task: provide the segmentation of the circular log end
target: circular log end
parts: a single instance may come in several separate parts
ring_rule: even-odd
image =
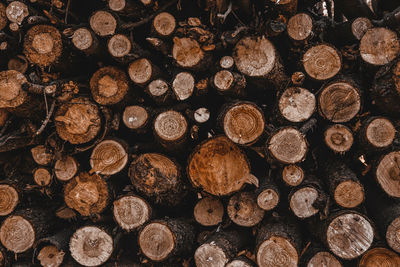
[[[87,98],[79,97],[80,98],[75,98],[64,104],[57,110],[55,118],[56,129],[58,134],[63,140],[68,141],[72,144],[80,144],[88,142],[95,138],[101,127],[101,120],[98,107]]]
[[[359,263],[358,267],[391,267],[400,266],[400,256],[392,251],[386,248],[381,247],[377,247],[370,250],[365,253],[362,257]]]
[[[0,216],[6,216],[12,213],[16,207],[19,202],[19,197],[18,193],[15,188],[9,185],[5,184],[0,184]]]
[[[205,243],[196,249],[194,256],[195,262],[197,267],[207,267],[211,266],[220,267],[224,267],[229,260],[229,256],[224,252],[224,250],[217,245],[213,243]]]
[[[100,10],[101,11],[96,11],[90,18],[89,22],[92,29],[96,34],[100,36],[104,36],[113,35],[115,32],[117,26],[117,22],[113,15],[112,16],[109,12]]]
[[[296,267],[298,264],[298,260],[299,256],[296,249],[291,242],[287,239],[283,237],[277,236],[272,236],[261,243],[257,250],[256,259],[258,266],[263,267],[285,266],[290,267]]]
[[[386,240],[388,244],[391,248],[397,252],[400,252],[400,217],[398,217],[394,219],[387,228],[386,231]]]
[[[235,259],[230,262],[225,266],[227,267],[253,267],[254,265],[249,259],[248,261],[246,257],[244,261],[244,259]]]
[[[311,33],[312,35],[313,22],[311,18],[308,14],[303,13],[299,13],[289,19],[287,26],[287,32],[290,38],[296,41],[301,41],[305,40],[310,37]]]
[[[27,220],[20,216],[12,215],[5,219],[2,224],[0,228],[0,240],[4,247],[11,251],[15,253],[21,253],[26,251],[32,247],[35,241],[35,231],[31,223]]]
[[[77,28],[79,29],[75,30],[72,36],[72,42],[74,46],[78,49],[83,51],[88,49],[93,45],[94,41],[92,34],[87,28]]]
[[[290,199],[290,207],[294,214],[298,217],[304,219],[304,218],[308,218],[318,213],[318,209],[316,209],[313,205],[316,200],[318,197],[318,192],[315,188],[309,187],[304,187],[295,191],[293,194]]]
[[[196,40],[189,38],[180,38],[176,37],[172,39],[174,43],[172,51],[172,55],[177,64],[181,67],[186,68],[194,68],[199,65],[199,64],[203,59],[205,55],[199,44]]]
[[[379,66],[384,65],[392,61],[399,55],[400,51],[400,40],[395,32],[386,28],[371,28],[365,33],[361,39],[359,48],[361,57],[364,61],[372,65]]]
[[[247,227],[251,227],[256,225],[263,219],[264,215],[264,210],[257,205],[257,201],[256,197],[253,193],[249,192],[239,192],[232,196],[229,201],[227,208],[227,212],[230,219],[236,224],[240,226]]]
[[[37,168],[34,172],[33,177],[36,184],[42,187],[49,186],[52,180],[52,177],[49,171],[45,168]]]
[[[134,130],[143,128],[147,123],[149,119],[149,115],[146,109],[145,108],[140,106],[135,105],[133,106],[127,106],[124,111],[122,118],[125,125],[127,127]]]
[[[359,214],[349,212],[338,216],[331,221],[327,229],[327,242],[330,249],[336,256],[348,260],[356,258],[368,250],[372,243],[374,235],[374,231],[368,220]]]
[[[111,55],[111,56],[119,58],[128,55],[131,49],[131,42],[128,37],[122,34],[115,34],[109,39],[108,44],[108,50]]]
[[[361,97],[358,89],[349,83],[344,81],[340,81],[331,83],[324,87],[318,99],[319,103],[320,112],[322,116],[328,120],[336,123],[340,123],[347,122],[354,118],[361,109]]]
[[[202,108],[198,108],[194,113],[194,118],[196,122],[200,123],[204,123],[208,121],[210,117],[210,112],[207,108],[201,107]]]
[[[220,59],[219,64],[220,62],[220,67],[224,69],[229,69],[233,68],[234,64],[234,60],[233,57],[229,56],[224,56]]]
[[[57,179],[64,182],[69,180],[73,178],[76,174],[78,170],[78,164],[76,160],[72,157],[71,156],[67,156],[55,162],[54,168],[55,174]]]
[[[110,9],[110,10],[118,12],[121,11],[123,11],[126,5],[126,0],[110,0],[108,1],[108,5]]]
[[[63,46],[60,32],[54,27],[49,25],[37,25],[29,29],[25,36],[24,43],[24,53],[27,59],[33,64],[41,66],[48,66],[56,62],[61,55]]]
[[[176,238],[174,234],[168,226],[163,223],[159,222],[152,222],[145,226],[139,233],[138,242],[141,250],[145,256],[154,261],[162,261],[168,258],[175,247]]]
[[[149,205],[145,200],[140,197],[132,195],[127,195],[129,196],[124,196],[113,202],[113,214],[115,220],[121,228],[127,231],[130,231],[139,227],[143,225],[150,219],[151,213],[151,209]]]
[[[117,173],[121,171],[126,165],[128,161],[128,155],[123,145],[115,140],[105,140],[96,145],[92,152],[90,159],[90,164],[93,172],[99,173],[103,175],[112,175]]]
[[[348,208],[354,208],[358,206],[363,202],[365,197],[364,193],[364,189],[362,185],[358,182],[355,182],[351,180],[346,180],[348,181],[341,182],[335,189],[334,194],[334,198],[337,204],[343,207]]]
[[[302,122],[307,120],[311,117],[315,110],[316,106],[316,101],[315,96],[311,92],[306,89],[298,87],[290,87],[284,91],[280,98],[278,103],[280,112],[284,118],[291,122]]]
[[[395,137],[396,131],[396,130],[391,121],[385,118],[376,118],[369,123],[366,129],[366,140],[373,146],[377,148],[382,148],[391,145]]]
[[[170,13],[166,12],[162,12],[155,16],[155,17],[153,21],[153,27],[154,29],[159,35],[164,36],[169,36],[174,32],[176,25],[176,21],[174,17]]]
[[[249,103],[241,103],[231,107],[226,112],[223,118],[223,127],[225,135],[233,142],[242,145],[249,145],[257,141],[259,137],[263,134],[265,125],[265,121],[264,116],[262,112],[255,104]]]
[[[343,153],[349,151],[353,144],[354,140],[354,138],[351,130],[347,127],[343,125],[339,124],[335,124],[326,129],[324,136],[325,144],[333,151],[339,153]]]
[[[234,77],[232,73],[230,71],[226,70],[221,70],[215,74],[213,81],[214,85],[218,91],[224,92],[230,89],[234,82]]]
[[[139,85],[141,85],[145,84],[149,82],[152,76],[153,72],[153,68],[151,63],[148,59],[144,58],[143,58],[136,60],[131,63],[130,64],[128,68],[128,73],[131,80],[135,83]]]
[[[104,263],[108,260],[111,255],[113,251],[113,242],[112,238],[108,233],[101,229],[95,226],[87,226],[79,229],[74,233],[70,240],[69,247],[72,257],[80,264],[87,266],[98,266]]]
[[[239,71],[244,74],[251,77],[263,77],[268,75],[275,65],[277,60],[277,56],[275,48],[271,42],[267,39],[263,37],[251,38],[253,37],[245,37],[239,41],[236,45],[234,49],[233,57],[236,65]]]
[[[185,100],[189,98],[193,93],[195,85],[195,80],[192,74],[187,72],[179,72],[175,77],[173,81],[172,86],[174,92],[178,100]]]
[[[248,178],[250,171],[250,166],[244,153],[233,143],[228,138],[221,136],[207,140],[203,143],[197,146],[190,157],[188,167],[188,174],[191,181],[195,187],[200,187],[207,192],[214,195],[226,195],[240,190],[245,183],[249,183]]]
[[[285,183],[290,186],[296,186],[300,184],[303,181],[304,177],[304,172],[302,168],[296,165],[292,164],[288,165],[286,165],[283,169],[282,174],[282,178]]]
[[[258,194],[257,199],[257,205],[262,209],[268,211],[273,209],[278,205],[279,201],[280,198],[278,193],[275,190],[271,189],[267,189]]]
[[[83,216],[88,216],[100,213],[106,208],[109,196],[108,188],[106,182],[97,175],[90,175],[87,173],[81,173],[77,176],[67,184],[64,190],[64,199],[67,206],[79,212]]]
[[[376,178],[378,182],[382,188],[389,196],[393,197],[400,198],[400,151],[395,151],[387,154],[381,159],[376,170]]]
[[[184,116],[180,113],[176,111],[172,110],[160,113],[156,118],[154,122],[154,131],[157,136],[163,141],[173,142],[183,139],[188,130],[188,125],[186,120]]]
[[[357,18],[352,22],[351,27],[352,33],[357,40],[361,40],[361,39],[368,30],[373,27],[373,25],[369,19],[364,17],[360,17],[358,18]]]
[[[32,156],[35,162],[40,165],[48,165],[53,160],[54,156],[52,153],[48,151],[44,145],[39,145],[32,148],[31,151]]]
[[[307,50],[304,55],[302,60],[304,68],[307,74],[312,78],[316,80],[323,81],[331,78],[335,76],[341,69],[342,61],[340,56],[337,50],[333,47],[325,44],[314,46]]]
[[[22,88],[23,84],[27,83],[26,77],[21,73],[15,70],[9,70],[5,71],[0,71],[0,108],[11,108],[19,106],[25,102],[27,98],[27,94]]]
[[[149,83],[148,88],[149,93],[151,96],[158,97],[163,95],[166,94],[169,88],[168,83],[165,81],[161,79],[156,79]]]
[[[307,151],[307,143],[303,135],[295,128],[288,127],[286,128],[282,128],[271,137],[268,143],[268,149],[272,156],[280,162],[287,164],[293,164],[301,161],[305,158]]]
[[[318,267],[322,266],[333,267],[342,267],[342,265],[331,253],[323,251],[317,253],[308,261],[307,266],[308,267]]]
[[[15,23],[19,25],[23,22],[24,18],[28,16],[29,15],[29,11],[27,5],[20,1],[12,1],[7,7],[5,11],[5,15],[6,15],[9,21]]]
[[[197,202],[194,208],[194,217],[196,221],[200,224],[204,226],[213,226],[217,225],[222,222],[222,220],[224,213],[224,209],[223,205],[219,199],[211,197],[207,197],[202,199]]]
[[[47,245],[49,246],[44,246],[39,252],[37,258],[41,265],[41,266],[46,267],[57,267],[61,265],[64,259],[65,253],[64,251],[60,250],[55,246],[51,245]]]

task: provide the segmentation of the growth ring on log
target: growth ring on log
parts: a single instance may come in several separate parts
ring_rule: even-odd
[[[296,186],[300,184],[303,181],[304,177],[304,172],[302,168],[296,165],[292,164],[288,165],[286,165],[283,169],[282,174],[282,178],[285,183],[291,186]]]
[[[213,226],[217,225],[222,222],[223,214],[224,216],[224,207],[220,200],[216,198],[210,197],[205,197],[197,202],[194,208],[194,217],[196,221],[200,224],[204,226]]]
[[[183,68],[193,68],[199,65],[205,56],[203,51],[197,41],[191,38],[184,38],[174,37],[173,40],[174,43],[172,51],[172,55],[174,59],[179,66]]]
[[[219,136],[205,141],[196,147],[189,158],[188,169],[187,173],[191,181],[195,187],[199,187],[210,194],[217,195],[226,195],[240,190],[245,183],[258,183],[250,173],[250,166],[244,153],[232,142],[227,138],[223,136]]]
[[[49,165],[53,159],[54,155],[50,152],[47,149],[44,145],[40,145],[33,147],[31,150],[32,157],[37,164],[42,165]]]
[[[151,63],[148,59],[144,58],[143,58],[135,60],[131,63],[130,64],[128,68],[128,73],[131,80],[135,83],[141,85],[146,83],[149,82],[153,73],[153,68]]]
[[[341,69],[342,62],[341,58],[339,54],[335,48],[329,45],[323,44],[314,46],[307,50],[303,56],[302,62],[305,70],[308,75],[312,78],[316,80],[323,81],[331,78],[335,76]]]
[[[400,217],[397,217],[390,223],[386,230],[386,240],[388,244],[391,248],[397,252],[399,252],[400,250]]]
[[[169,228],[168,226],[160,222],[152,222],[145,226],[141,232],[139,233],[138,242],[142,251],[144,255],[154,261],[162,261],[166,259],[175,248],[175,240],[176,238],[174,234]]]
[[[21,73],[15,70],[9,70],[5,71],[0,71],[0,108],[13,108],[18,106],[24,103],[28,96],[27,92],[22,89],[23,84],[27,83],[26,77]]]
[[[318,209],[316,209],[313,205],[314,203],[317,199],[319,195],[317,190],[312,187],[304,187],[294,192],[289,201],[290,207],[293,212],[297,217],[302,218],[307,218],[312,216],[318,213]]]
[[[296,41],[302,41],[307,39],[312,33],[313,26],[313,22],[311,18],[308,14],[303,13],[299,13],[290,18],[287,24],[287,32],[290,38]]]
[[[91,27],[96,34],[100,36],[104,36],[113,35],[115,32],[117,26],[117,22],[113,15],[112,16],[109,12],[100,10],[101,11],[96,11],[90,18],[89,22]]]
[[[13,212],[19,201],[19,197],[18,193],[15,189],[15,188],[9,185],[5,184],[0,184],[0,216],[4,216],[8,215]]]
[[[377,118],[371,121],[368,125],[366,129],[366,136],[367,141],[375,147],[379,148],[386,147],[392,144],[396,134],[396,130],[391,121],[385,118],[381,117],[382,118]]]
[[[131,42],[128,37],[122,34],[115,34],[109,39],[108,44],[107,43],[109,53],[113,56],[118,58],[121,57],[128,55],[131,49]]]
[[[123,145],[118,142],[114,140],[104,140],[95,146],[92,152],[90,159],[90,165],[93,171],[100,174],[105,175],[112,175],[117,173],[121,171],[126,165],[128,161],[128,155]]]
[[[178,112],[173,110],[169,110],[161,113],[157,116],[154,122],[154,131],[157,136],[162,140],[170,142],[177,141],[183,138],[187,131],[188,126],[187,122],[185,118],[182,114]]]
[[[278,236],[273,235],[261,243],[258,248],[256,254],[256,259],[258,266],[263,267],[283,266],[288,267],[294,267],[298,266],[298,262],[299,256],[296,249],[292,243],[288,239]]]
[[[257,197],[257,205],[262,209],[267,211],[273,209],[278,205],[280,198],[279,194],[274,190],[270,188],[269,189],[263,190]]]
[[[305,158],[307,151],[307,143],[302,133],[298,130],[294,128],[290,127],[286,127],[281,129],[274,133],[270,139],[267,144],[268,150],[273,157],[280,162],[286,164],[293,164],[301,161]]]
[[[76,48],[83,51],[90,48],[93,44],[95,41],[92,35],[91,31],[86,28],[77,28],[79,29],[75,30],[72,36],[72,42]]]
[[[2,224],[0,228],[0,240],[4,247],[11,251],[15,253],[21,253],[26,251],[32,247],[35,241],[36,236],[35,231],[31,223],[31,222],[20,216],[12,215],[5,219]]]
[[[316,101],[315,96],[311,92],[306,89],[299,87],[291,87],[286,89],[279,99],[278,103],[280,112],[284,118],[291,122],[302,122],[307,120],[311,117],[315,110],[316,106]]]
[[[203,267],[210,266],[210,260],[210,256],[212,259],[212,266],[218,267],[222,267],[224,266],[228,263],[229,259],[226,252],[219,246],[212,242],[210,243],[205,243],[196,249],[194,256],[196,266]]]
[[[12,1],[7,7],[5,11],[5,14],[10,22],[17,23],[18,25],[22,25],[21,24],[25,18],[26,17],[29,15],[29,11],[27,5],[24,3],[20,1]]]
[[[330,253],[325,251],[321,251],[317,253],[308,261],[308,262],[306,267],[319,267],[323,266],[332,267],[343,267],[341,263]]]
[[[393,197],[400,198],[400,151],[394,151],[385,155],[380,161],[377,167],[375,175],[378,182],[382,188],[389,196]]]
[[[73,178],[76,174],[78,170],[78,164],[74,158],[70,156],[66,156],[66,157],[56,161],[54,167],[54,171],[56,176],[58,180],[63,181],[68,181]]]
[[[176,21],[175,19],[170,13],[166,12],[162,12],[160,13],[154,17],[153,24],[152,24],[154,28],[157,33],[163,36],[167,36],[171,35],[174,31],[176,26]]]
[[[362,185],[358,182],[352,181],[353,180],[348,180],[342,182],[335,188],[333,197],[337,203],[338,204],[343,207],[348,208],[354,208],[360,205],[364,200],[364,189]]]
[[[139,227],[146,223],[150,219],[151,213],[151,209],[149,205],[145,200],[138,196],[132,195],[128,195],[122,197],[118,199],[113,202],[113,212],[114,218],[120,227],[126,231],[130,231]]]
[[[331,126],[324,132],[324,139],[327,146],[335,152],[341,153],[349,151],[353,144],[354,140],[353,134],[352,133],[350,129],[344,125],[340,124],[336,124]]]
[[[371,249],[364,254],[361,259],[359,263],[358,267],[391,267],[400,266],[400,256],[396,253],[392,251],[389,249],[382,247],[377,247],[372,249]]]
[[[45,187],[50,185],[52,181],[52,176],[50,172],[45,168],[38,168],[34,171],[33,176],[34,180],[37,185]]]
[[[236,224],[245,227],[251,227],[256,225],[261,222],[264,216],[264,210],[260,208],[257,204],[256,196],[251,192],[238,192],[232,196],[229,200],[227,207],[227,212],[230,219]]]

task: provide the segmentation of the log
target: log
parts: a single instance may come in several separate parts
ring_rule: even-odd
[[[151,81],[146,88],[146,92],[156,103],[161,104],[168,104],[170,101],[172,97],[172,92],[169,85],[165,80],[161,79],[156,79],[152,81]]]
[[[90,26],[95,33],[101,37],[112,35],[116,32],[117,22],[113,15],[109,12],[101,10],[98,10],[100,11],[96,11],[92,16],[91,15],[89,20]]]
[[[53,161],[54,157],[54,155],[50,149],[45,147],[44,145],[40,145],[33,147],[31,150],[31,154],[33,159],[37,164],[42,165],[48,165]]]
[[[235,63],[233,57],[229,56],[225,56],[221,57],[221,58],[219,62],[219,64],[222,69],[226,69],[229,70],[233,68]]]
[[[219,196],[228,195],[240,190],[246,182],[258,185],[258,180],[254,176],[250,174],[250,167],[245,154],[232,142],[227,138],[223,136],[218,136],[205,141],[197,146],[192,152],[190,156],[187,171],[188,176],[194,187],[199,188],[211,194]]]
[[[27,80],[23,74],[17,71],[13,70],[4,71],[0,72],[0,108],[14,108],[20,106],[29,100],[27,92],[23,88],[23,84],[27,84]]]
[[[76,29],[73,34],[71,39],[74,46],[79,50],[83,52],[88,55],[92,55],[98,52],[99,46],[99,42],[97,38],[93,32],[87,28],[83,27]]]
[[[280,201],[280,191],[278,187],[274,182],[271,177],[266,176],[263,180],[260,185],[255,191],[256,195],[256,200],[258,207],[266,211],[274,210],[279,203]]]
[[[390,266],[396,266],[400,265],[400,256],[394,252],[384,247],[377,247],[367,251],[362,257],[358,263],[358,267],[369,267]]]
[[[149,124],[151,119],[150,115],[148,111],[145,107],[138,105],[134,105],[130,106],[126,106],[122,116],[122,120],[125,126],[131,130],[139,132],[144,132],[148,126]]]
[[[368,18],[364,17],[359,17],[352,21],[351,28],[352,33],[356,40],[361,40],[362,38],[369,29],[373,27],[373,25],[371,21]]]
[[[110,54],[113,57],[120,59],[126,56],[130,53],[132,47],[131,42],[127,36],[122,34],[114,34],[108,41],[107,47]]]
[[[113,251],[113,240],[110,234],[104,230],[96,226],[85,226],[76,230],[72,236],[70,240],[69,247],[70,252],[73,259],[80,264],[86,266],[98,266],[104,264],[110,257]]]
[[[285,168],[282,169],[282,173],[281,177],[285,184],[292,187],[297,186],[303,182],[305,176],[304,174],[304,170],[299,166],[294,164],[290,164],[283,167]]]
[[[354,141],[353,132],[346,126],[342,124],[333,124],[329,126],[325,129],[324,136],[324,141],[327,147],[336,153],[345,153],[349,151],[353,145]]]
[[[197,223],[204,226],[215,226],[221,223],[223,218],[224,212],[224,207],[222,203],[219,199],[212,197],[206,197],[201,199],[196,203],[196,204],[194,208],[194,217]]]
[[[306,89],[299,87],[288,87],[280,96],[278,102],[278,106],[280,115],[286,120],[290,122],[296,123],[303,122],[307,120],[312,116],[316,109],[316,100],[314,94]]]
[[[157,262],[163,261],[169,258],[176,256],[184,255],[191,251],[194,243],[194,227],[183,219],[164,219],[162,220],[152,221],[145,226],[140,232],[138,236],[138,243],[143,254],[151,260]]]
[[[219,115],[218,119],[220,126],[223,130],[225,135],[233,142],[240,145],[248,146],[254,144],[258,140],[259,140],[264,132],[265,122],[264,115],[262,111],[255,103],[244,101],[238,101],[233,103],[225,105]]]
[[[111,105],[116,104],[123,100],[126,95],[127,95],[129,87],[128,84],[128,79],[126,75],[123,71],[118,68],[109,66],[101,68],[94,73],[90,80],[90,87],[93,99],[99,104],[104,105]]]
[[[298,13],[289,19],[287,25],[287,33],[290,39],[296,44],[304,45],[305,44],[314,36],[313,29],[313,21],[311,17],[307,14],[305,13]]]
[[[172,83],[172,89],[174,93],[177,100],[182,101],[183,101],[191,97],[194,91],[195,85],[195,80],[192,74],[188,72],[181,72],[176,75],[175,76]]]
[[[397,132],[392,122],[387,118],[379,116],[375,116],[369,118],[363,122],[362,128],[360,129],[359,136],[360,142],[364,147],[373,151],[380,150],[391,146],[395,138],[396,132]]]
[[[67,183],[64,189],[64,200],[68,207],[77,211],[83,216],[92,216],[100,213],[104,211],[107,206],[109,199],[109,192],[108,188],[107,183],[103,180],[99,176],[95,174],[91,175],[87,173],[82,172]]]
[[[33,179],[36,184],[41,187],[49,187],[52,182],[52,176],[48,169],[41,167],[40,168],[36,168],[33,173]]]
[[[109,139],[101,142],[96,145],[93,149],[90,158],[91,173],[94,173],[104,175],[113,175],[123,170],[127,164],[128,160],[127,145],[124,141],[120,141],[116,139]]]
[[[1,182],[0,187],[0,216],[6,216],[12,213],[15,209],[20,201],[19,193],[18,192],[16,187],[10,184]]]
[[[257,196],[252,192],[241,191],[243,192],[238,192],[233,195],[229,200],[227,207],[227,213],[230,219],[236,224],[240,226],[247,227],[252,227],[260,223],[264,216],[264,210],[260,208],[257,204]]]
[[[255,263],[249,259],[243,256],[241,256],[234,259],[227,264],[226,267],[255,267]]]
[[[205,70],[208,66],[211,58],[207,51],[204,51],[200,45],[197,40],[191,38],[185,37],[181,38],[177,37],[173,37],[173,41],[172,56],[176,65],[179,67],[192,70]]]
[[[71,156],[65,156],[55,162],[54,167],[54,173],[57,179],[62,182],[66,182],[72,179],[77,173],[79,169],[79,165],[75,158]]]
[[[170,37],[174,32],[176,27],[176,21],[174,16],[167,12],[161,12],[155,16],[153,20],[152,25],[153,30],[159,37],[164,38]]]
[[[34,255],[36,259],[41,266],[46,267],[56,267],[60,266],[64,261],[65,256],[68,250],[69,240],[73,233],[71,229],[63,229],[63,231],[56,232],[54,235],[48,236],[41,239],[36,242],[34,250]]]
[[[400,185],[398,181],[400,178],[400,166],[399,168],[400,151],[391,151],[393,152],[386,153],[379,158],[375,164],[376,166],[374,170],[374,175],[376,180],[384,192],[389,196],[395,198],[400,198]]]
[[[17,25],[21,25],[24,20],[29,14],[28,6],[24,3],[20,1],[14,1],[9,4],[5,10],[5,14],[10,22],[12,23],[16,23]]]
[[[149,59],[145,58],[141,58],[136,60],[129,64],[128,69],[128,73],[131,80],[136,84],[140,86],[144,86],[154,79],[155,79],[159,72],[159,69],[154,65],[152,63]]]
[[[173,150],[177,148],[182,147],[187,139],[188,128],[188,124],[186,118],[179,112],[172,110],[168,110],[157,115],[153,123],[153,130],[155,137],[165,148]]]
[[[133,185],[139,193],[143,194],[158,203],[163,203],[167,205],[175,205],[179,203],[184,195],[183,188],[183,184],[180,167],[170,158],[164,155],[156,153],[146,153],[138,156],[133,160],[129,168],[129,176]]]
[[[343,267],[342,263],[331,253],[327,251],[325,247],[323,245],[316,241],[312,240],[310,245],[305,251],[301,258],[301,266],[312,267],[324,266],[335,267]]]
[[[244,95],[245,94],[244,90],[247,84],[246,80],[244,76],[237,73],[232,72],[228,70],[222,70],[217,72],[212,80],[213,84],[213,86],[217,91],[219,94],[224,95],[235,97],[239,97]]]

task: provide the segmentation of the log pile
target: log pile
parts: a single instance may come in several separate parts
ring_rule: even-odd
[[[283,267],[400,266],[400,5],[398,0],[118,0],[8,0],[0,3],[0,267],[17,266],[126,266]]]

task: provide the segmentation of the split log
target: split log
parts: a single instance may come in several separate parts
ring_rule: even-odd
[[[41,167],[34,170],[33,175],[33,179],[36,184],[41,187],[49,187],[52,182],[52,176],[48,169],[44,168]]]
[[[168,110],[157,115],[153,123],[154,134],[156,139],[166,148],[172,150],[179,148],[183,146],[187,139],[188,129],[188,124],[186,118],[179,112],[172,110]]]
[[[149,59],[145,58],[141,58],[132,62],[128,67],[128,73],[131,80],[136,84],[140,86],[144,86],[156,78],[158,77],[156,77],[160,72],[159,70]]]
[[[187,170],[188,176],[194,187],[199,188],[211,194],[219,196],[230,194],[240,190],[245,183],[251,183],[258,186],[258,180],[254,176],[250,174],[250,167],[246,155],[233,143],[227,138],[223,136],[219,136],[205,141],[197,146],[193,151],[189,159]]]
[[[183,68],[193,70],[205,70],[209,66],[211,58],[210,54],[206,51],[204,51],[200,45],[197,40],[191,38],[185,37],[184,38],[174,37],[173,40],[172,56],[176,65]]]
[[[113,240],[110,234],[104,230],[96,226],[85,226],[75,231],[70,240],[69,247],[72,258],[80,264],[86,266],[98,266],[104,264],[110,257],[113,251]]]
[[[48,165],[53,161],[54,157],[54,155],[50,149],[45,147],[44,145],[40,145],[33,147],[31,150],[32,157],[35,162],[40,165]]]
[[[332,78],[339,73],[342,68],[342,60],[341,56],[339,52],[336,48],[331,45],[327,44],[320,44],[310,47],[304,54],[302,59],[302,63],[305,71],[311,78],[317,81],[324,81]]]
[[[242,233],[234,231],[220,231],[222,232],[217,232],[211,236],[197,248],[194,254],[194,260],[197,267],[206,267],[210,266],[217,267],[224,267],[231,260],[236,256],[240,249],[241,249],[246,245],[247,241],[245,235]]]
[[[364,17],[358,17],[353,21],[351,25],[351,29],[352,33],[356,40],[361,40],[362,38],[369,29],[373,27],[373,25],[371,21],[368,18]]]
[[[212,197],[206,197],[201,199],[196,203],[196,204],[194,208],[194,217],[197,223],[204,226],[215,226],[222,222],[223,217],[224,213],[224,207],[222,203],[219,199]]]
[[[161,79],[156,79],[152,81],[151,81],[146,88],[146,92],[156,103],[161,104],[168,104],[170,101],[172,97],[172,92],[169,85],[165,80]]]
[[[358,267],[370,267],[391,266],[399,266],[400,264],[400,256],[394,252],[386,248],[382,247],[377,247],[367,251],[362,257],[358,263]]]
[[[247,84],[244,76],[237,73],[232,72],[228,70],[221,70],[215,74],[212,80],[213,87],[216,89],[219,94],[234,97],[239,97],[244,95],[245,94],[244,90]]]
[[[127,145],[125,142],[120,141],[116,139],[109,139],[101,142],[96,145],[93,149],[90,158],[91,173],[106,175],[113,175],[119,172],[124,169],[128,162]]]
[[[114,219],[119,226],[124,230],[129,232],[133,230],[137,229],[149,221],[152,216],[152,209],[150,205],[142,198],[136,195],[129,194],[120,197],[113,202],[113,213]]]
[[[393,151],[388,153],[387,153],[380,158],[375,165],[374,174],[376,180],[385,193],[389,196],[395,198],[400,198],[400,186],[399,182],[400,176],[400,167],[399,163],[400,157],[400,151]]]
[[[265,177],[258,188],[257,188],[255,192],[256,194],[257,206],[266,211],[274,210],[273,209],[279,204],[280,198],[280,191],[278,187],[273,181],[271,177]]]
[[[72,36],[72,42],[75,47],[79,50],[83,52],[88,55],[92,55],[98,52],[99,48],[99,42],[97,38],[94,33],[90,30],[84,27],[75,30]]]
[[[338,79],[324,85],[321,90],[318,97],[319,111],[320,115],[327,120],[335,123],[339,123],[348,122],[354,118],[360,111],[362,102],[361,96],[361,92],[357,85],[350,80],[346,79]]]
[[[180,167],[171,159],[164,155],[156,153],[147,153],[137,156],[131,163],[129,170],[129,176],[133,185],[137,191],[154,200],[158,203],[163,203],[167,205],[175,205],[180,202],[184,195],[183,188],[183,184]]]
[[[177,256],[184,255],[190,252],[193,246],[195,237],[194,232],[194,227],[183,219],[164,219],[162,220],[153,221],[147,224],[140,232],[138,238],[138,242],[141,250],[144,255],[153,261],[160,262],[172,257]]]
[[[282,179],[286,185],[294,187],[295,186],[299,186],[297,185],[301,184],[304,179],[305,175],[304,176],[304,171],[300,166],[292,164],[285,166],[282,171],[282,176],[281,174]]]
[[[150,115],[148,111],[145,107],[138,105],[135,105],[131,106],[126,106],[122,116],[122,120],[125,126],[131,130],[137,131],[138,132],[142,132],[146,131],[151,119]]]
[[[20,200],[19,198],[20,198],[19,194],[17,190],[13,185],[6,183],[2,182],[0,185],[0,216],[6,216],[10,214],[14,211],[18,204]]]
[[[81,173],[67,183],[64,189],[64,200],[68,207],[77,211],[83,216],[90,216],[99,214],[104,211],[107,206],[109,199],[109,192],[107,183],[100,177],[95,174],[91,175],[87,173]]]
[[[162,38],[165,38],[170,36],[174,33],[176,26],[176,21],[174,16],[167,12],[161,12],[154,17],[152,24],[152,28],[155,33]]]
[[[233,195],[229,200],[227,208],[227,213],[230,219],[236,224],[240,226],[247,227],[252,227],[260,223],[264,216],[264,210],[260,208],[257,204],[257,198],[253,192],[249,192],[241,191],[243,192],[238,192]]]
[[[363,122],[362,128],[360,129],[359,136],[360,142],[366,150],[370,149],[370,150],[374,151],[386,148],[392,145],[395,138],[396,132],[397,132],[392,122],[388,118],[376,116],[369,118]]]
[[[98,11],[97,11],[91,16],[89,20],[90,26],[95,33],[100,36],[103,37],[107,36],[112,35],[116,32],[117,22],[114,16],[109,12],[101,10],[100,10]]]
[[[174,93],[177,100],[182,101],[187,99],[191,97],[194,91],[195,87],[195,80],[192,74],[188,72],[181,72],[176,75],[175,76],[172,83],[172,89]]]
[[[353,133],[352,132],[347,126],[340,124],[335,124],[328,126],[324,133],[324,141],[327,147],[336,153],[345,153],[349,151],[353,145],[354,141]]]
[[[290,39],[292,39],[295,44],[299,44],[303,45],[308,43],[307,42],[314,36],[313,29],[313,21],[311,17],[307,14],[305,13],[299,13],[290,18],[287,24],[287,33]]]
[[[233,142],[242,145],[248,146],[256,142],[261,137],[264,132],[265,124],[265,120],[264,115],[262,111],[255,103],[244,101],[239,101],[234,103],[225,105],[219,115],[218,119],[220,126],[223,130],[225,135]]]
[[[130,52],[132,47],[130,39],[126,36],[122,34],[114,34],[108,41],[107,47],[109,52],[111,56],[119,60],[123,59],[123,57],[127,56]]]
[[[54,169],[54,173],[57,179],[62,182],[66,182],[72,179],[77,173],[79,169],[79,165],[75,158],[71,156],[65,156],[55,162]]]
[[[111,105],[119,103],[125,97],[128,92],[129,87],[128,83],[128,79],[125,73],[121,70],[115,67],[103,67],[94,73],[90,80],[90,87],[93,99],[98,103],[102,105]]]
[[[280,96],[278,102],[278,106],[281,117],[290,122],[296,123],[303,122],[307,120],[312,116],[316,109],[316,100],[314,94],[306,89],[299,87],[288,87]]]

